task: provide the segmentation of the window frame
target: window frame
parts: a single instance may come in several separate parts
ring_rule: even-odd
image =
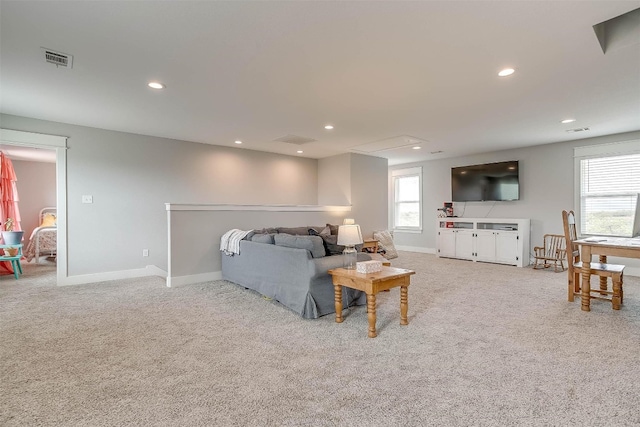
[[[581,163],[583,160],[634,155],[640,155],[640,139],[620,142],[579,147],[574,147],[574,208],[577,224],[579,224],[580,237],[585,237],[597,235],[585,233],[584,226],[584,220],[582,186],[582,170]],[[632,196],[638,193],[632,191],[627,194]],[[623,237],[621,236],[608,235],[612,237]],[[619,195],[628,195],[620,192]]]
[[[421,233],[423,228],[423,198],[422,171],[422,167],[415,167],[411,168],[408,168],[392,170],[391,175],[391,188],[390,207],[391,229],[400,232],[410,232]],[[397,226],[397,208],[400,203],[415,203],[417,202],[418,206],[418,226]],[[398,201],[397,198],[398,194],[397,193],[398,180],[405,178],[418,177],[418,201]]]

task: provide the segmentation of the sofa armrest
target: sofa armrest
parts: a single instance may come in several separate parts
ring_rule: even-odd
[[[311,273],[312,277],[316,277],[328,274],[328,270],[344,267],[344,260],[343,255],[332,255],[330,256],[324,256],[326,257],[312,259],[311,266],[314,269]],[[371,257],[366,253],[361,252],[357,254],[357,261],[366,261],[371,260]]]

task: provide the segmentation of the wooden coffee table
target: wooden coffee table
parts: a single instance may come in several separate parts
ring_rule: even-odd
[[[331,274],[334,287],[334,291],[336,318],[337,323],[343,323],[342,310],[342,286],[344,286],[365,292],[367,299],[367,308],[369,328],[368,329],[368,335],[371,339],[377,336],[376,329],[376,293],[400,286],[400,325],[408,325],[407,310],[408,312],[408,287],[410,284],[410,276],[416,273],[412,270],[390,267],[383,267],[380,272],[366,274],[358,273],[355,269],[349,270],[343,268],[333,269],[327,272]]]

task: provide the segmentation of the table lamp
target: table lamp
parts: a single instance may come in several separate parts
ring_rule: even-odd
[[[359,225],[354,224],[352,225],[340,225],[338,231],[337,244],[345,247],[343,252],[344,264],[344,268],[349,269],[355,269],[357,261],[357,252],[355,248],[355,245],[363,243],[361,231]]]

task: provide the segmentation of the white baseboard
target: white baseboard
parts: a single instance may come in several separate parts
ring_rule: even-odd
[[[185,285],[204,282],[218,280],[222,280],[222,274],[220,270],[215,272],[211,272],[192,275],[178,276],[171,277],[167,277],[167,287]]]
[[[434,248],[429,248],[419,247],[409,246],[395,245],[396,249],[402,251],[414,252],[432,254],[436,254],[436,249]]]
[[[58,286],[79,285],[107,281],[152,276],[158,276],[166,279],[166,283],[168,287],[192,284],[223,279],[221,271],[211,272],[192,275],[168,277],[167,272],[154,265],[149,265],[143,268],[73,276],[62,278],[58,278]],[[406,246],[400,246],[396,245],[396,249],[402,251],[435,254],[435,249],[429,248]],[[640,268],[632,267],[626,267],[624,274],[628,276],[640,277]]]
[[[152,276],[158,276],[163,278],[167,278],[167,272],[154,265],[149,265],[144,268],[127,270],[116,271],[72,276],[62,278],[58,277],[58,286],[77,285],[107,281]]]

